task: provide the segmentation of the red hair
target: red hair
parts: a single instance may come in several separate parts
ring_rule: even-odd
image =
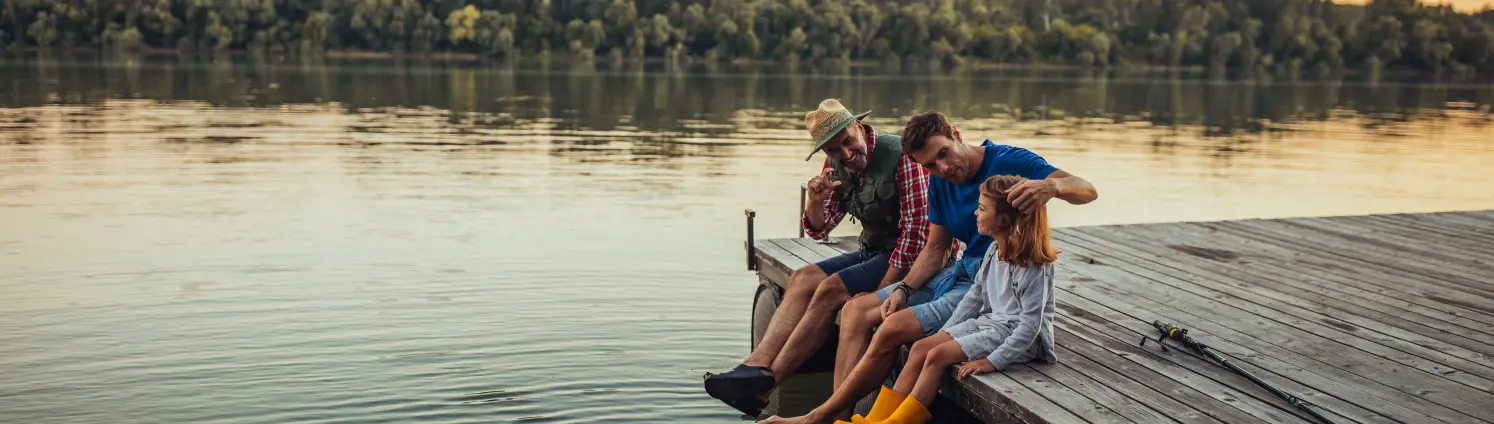
[[[1045,206],[1040,207],[1035,213],[1024,214],[1007,200],[1007,191],[1027,179],[1018,176],[998,175],[989,178],[983,182],[980,188],[981,196],[992,200],[995,205],[996,222],[992,229],[999,259],[1023,267],[1036,267],[1055,262],[1059,253],[1052,243]]]

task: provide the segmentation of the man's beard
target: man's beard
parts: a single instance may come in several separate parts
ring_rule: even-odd
[[[844,165],[857,172],[864,171],[867,166],[867,159],[865,153],[857,152],[845,161],[844,160]]]

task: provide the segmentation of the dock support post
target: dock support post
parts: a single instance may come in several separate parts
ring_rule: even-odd
[[[807,187],[807,183],[803,183],[805,184],[801,184],[800,203],[800,209],[801,213],[805,210],[806,204]],[[803,220],[801,219],[798,226],[799,228],[799,238],[805,237],[805,230]]]
[[[754,225],[755,211],[751,209],[745,209],[747,237],[746,244],[746,258],[748,270],[757,270],[757,267],[754,242],[755,241],[754,230]]]

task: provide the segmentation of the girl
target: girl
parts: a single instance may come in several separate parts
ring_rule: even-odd
[[[981,197],[976,211],[978,232],[996,239],[984,258],[973,285],[940,332],[915,343],[900,376],[891,390],[883,389],[867,417],[852,417],[855,423],[920,424],[931,418],[926,406],[933,401],[947,366],[963,362],[956,378],[1005,369],[1010,365],[1036,360],[1054,364],[1052,321],[1056,310],[1053,297],[1054,265],[1058,253],[1051,243],[1045,207],[1024,215],[1007,200],[1007,190],[1026,179],[1014,176],[992,176],[981,185]]]

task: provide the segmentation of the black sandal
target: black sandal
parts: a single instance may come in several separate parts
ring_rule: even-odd
[[[704,385],[707,392],[714,398],[728,402],[741,400],[747,398],[754,398],[773,389],[777,385],[771,368],[755,366],[739,365],[726,373],[718,374],[706,373],[704,377]]]
[[[748,396],[750,397],[730,400],[723,400],[723,402],[752,418],[756,418],[761,416],[763,410],[769,403],[756,397]]]

